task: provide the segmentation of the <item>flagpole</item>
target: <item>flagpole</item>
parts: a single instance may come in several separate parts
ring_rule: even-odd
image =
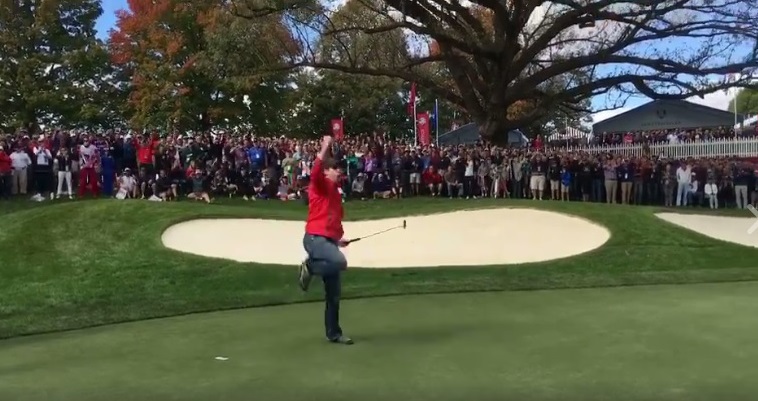
[[[733,99],[734,105],[733,103],[734,113],[734,125],[735,129],[736,129],[738,122],[737,102],[737,98],[738,92],[736,89],[735,92]]]
[[[416,103],[415,98],[412,107],[413,105],[413,118],[414,138],[414,147],[418,145],[417,121],[416,107]]]
[[[435,109],[434,113],[435,119],[435,128],[436,138],[435,140],[436,146],[439,146],[439,116],[438,99],[435,99]]]

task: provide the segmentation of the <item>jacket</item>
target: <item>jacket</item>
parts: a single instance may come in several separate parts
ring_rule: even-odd
[[[313,165],[311,173],[311,179],[308,190],[308,197],[309,207],[305,230],[306,234],[322,236],[330,239],[334,241],[338,241],[343,238],[344,233],[342,225],[343,213],[342,200],[339,190],[339,185],[325,177],[321,158],[316,160]]]
[[[11,172],[11,160],[9,156],[5,152],[0,150],[0,174],[6,174]]]

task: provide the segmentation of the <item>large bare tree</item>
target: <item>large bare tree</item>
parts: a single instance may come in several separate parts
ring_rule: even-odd
[[[530,124],[558,108],[586,108],[588,98],[604,95],[609,97],[609,107],[620,107],[631,94],[640,94],[656,99],[682,99],[703,95],[733,86],[747,86],[758,64],[754,50],[758,41],[758,8],[755,0],[555,0],[351,0],[372,13],[374,18],[334,22],[335,11],[328,0],[232,0],[237,15],[248,20],[279,13],[302,43],[299,53],[290,55],[286,68],[307,66],[359,74],[394,77],[416,82],[436,95],[464,108],[481,125],[483,136],[493,139],[508,130]],[[319,52],[319,43],[325,40],[333,42],[358,31],[380,38],[397,29],[407,34],[409,49],[397,49],[405,57],[385,57],[386,63],[369,63],[361,54],[336,60]],[[725,79],[728,74],[737,79]]]

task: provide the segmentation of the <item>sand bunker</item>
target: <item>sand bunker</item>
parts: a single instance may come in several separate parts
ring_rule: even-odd
[[[510,264],[544,261],[571,256],[598,248],[610,238],[610,232],[603,227],[579,218],[557,213],[528,209],[492,209],[488,210],[464,211],[406,218],[408,226],[405,230],[399,229],[355,243],[343,249],[350,266],[374,268],[378,267],[399,268],[403,267],[456,266]],[[299,263],[305,255],[302,246],[304,223],[300,221],[288,221],[249,219],[200,219],[174,225],[164,232],[162,240],[166,247],[183,252],[244,262],[293,265]],[[400,224],[403,218],[344,223],[345,237],[352,238],[362,236]]]
[[[755,217],[728,217],[704,215],[669,213],[660,213],[655,215],[666,221],[707,236],[716,239],[753,247],[758,247],[758,231],[750,235],[748,232],[752,225],[757,221]]]

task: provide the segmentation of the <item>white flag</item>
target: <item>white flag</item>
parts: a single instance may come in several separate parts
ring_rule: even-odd
[[[586,136],[586,134],[580,130],[576,128],[572,127],[566,127],[566,132],[565,134],[566,138],[582,138]]]

